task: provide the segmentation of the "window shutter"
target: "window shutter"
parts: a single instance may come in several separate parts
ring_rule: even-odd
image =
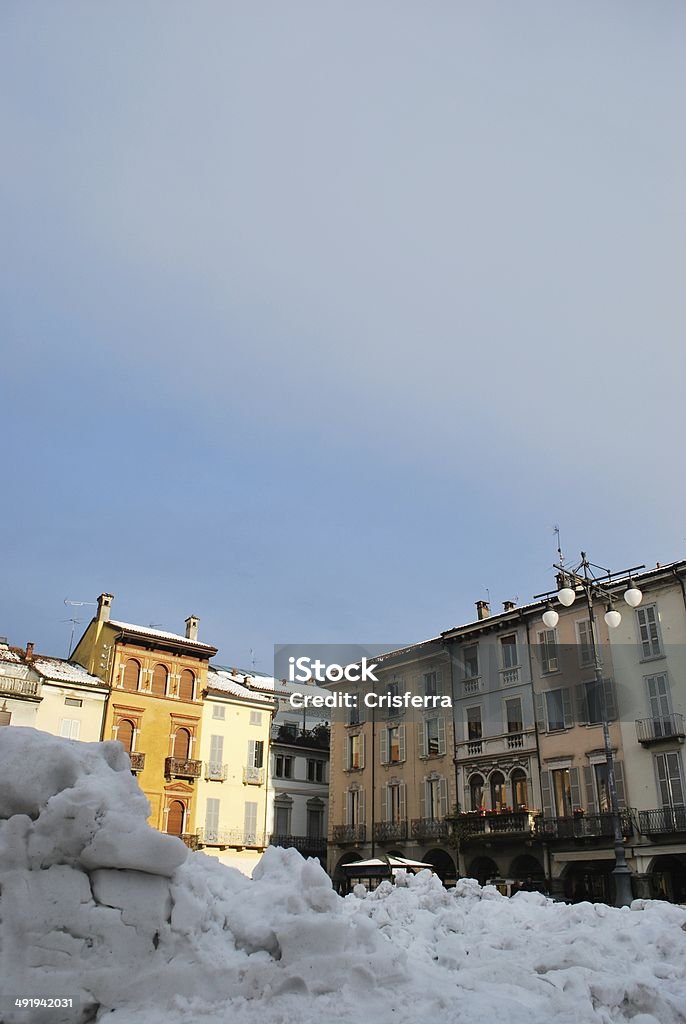
[[[444,674],[442,669],[436,669],[436,695],[441,697],[444,693]]]
[[[244,838],[249,842],[255,842],[256,838],[257,814],[257,808],[258,806],[256,802],[245,802],[244,809],[244,830],[245,834]]]
[[[551,788],[549,771],[541,771],[541,790],[544,816],[552,817],[553,813]]]
[[[213,798],[208,798],[206,804],[205,829],[207,834],[205,838],[215,838],[219,827],[219,799]]]
[[[614,767],[618,804],[620,809],[624,809],[626,806],[626,800],[624,780],[623,763],[618,760],[614,760]]]
[[[404,762],[406,759],[406,748],[405,725],[403,724],[399,726],[399,758],[400,762]]]
[[[264,741],[258,739],[255,743],[255,768],[263,768],[263,763]]]
[[[153,671],[151,689],[153,694],[160,695],[165,695],[166,691],[168,673],[165,665],[157,664]]]
[[[345,770],[349,771],[351,769],[352,761],[352,737],[348,735],[345,738]]]
[[[439,817],[444,818],[448,813],[448,791],[447,780],[445,777],[441,777],[439,781]]]
[[[438,750],[439,754],[445,754],[446,750],[446,742],[445,719],[441,715],[438,719]]]
[[[380,761],[383,766],[389,762],[389,755],[388,730],[385,726],[381,731],[380,736]]]
[[[182,835],[183,831],[184,817],[184,813],[185,809],[183,804],[179,801],[173,801],[169,806],[167,820],[167,833],[178,836]]]
[[[359,692],[358,697],[358,722],[361,724],[366,721],[366,706],[364,702],[364,694]]]
[[[118,721],[117,738],[127,752],[131,752],[133,748],[134,727],[131,721],[125,719]]]
[[[614,681],[609,678],[603,680],[603,684],[605,707],[605,712],[608,721],[614,721],[618,718],[618,713]]]
[[[365,737],[364,733],[360,733],[360,761],[359,765],[360,769],[364,769],[365,765]]]
[[[353,797],[351,791],[346,791],[345,796],[345,821],[344,823],[348,826],[352,824],[352,801]]]
[[[588,722],[588,709],[586,697],[585,683],[579,683],[574,688],[574,699],[576,707],[576,721],[580,724],[584,724]]]
[[[123,687],[125,690],[134,691],[138,689],[140,672],[140,665],[138,661],[134,659],[129,659],[125,665],[123,677]]]
[[[574,720],[571,695],[569,687],[562,688],[563,714],[565,728],[571,728],[574,724]]]
[[[194,686],[195,678],[193,672],[187,669],[185,669],[181,672],[178,695],[180,700],[192,700],[194,696]]]
[[[184,728],[179,728],[176,732],[174,740],[174,746],[173,757],[184,760],[190,758],[190,733]]]
[[[427,797],[427,789],[428,783],[426,777],[424,777],[419,786],[420,806],[420,818],[424,819],[428,817],[427,808],[428,804]]]
[[[597,813],[597,808],[594,783],[594,770],[592,766],[584,766],[583,771],[584,775],[585,805],[586,810],[591,814]]]
[[[255,762],[256,740],[249,740],[248,745],[248,759],[247,763],[248,767],[255,767]]]
[[[210,762],[218,765],[223,762],[223,736],[219,735],[211,735],[210,742]]]
[[[398,788],[399,790],[398,794],[399,820],[402,822],[406,820],[406,786],[405,782],[401,782]]]
[[[535,713],[537,729],[541,732],[547,732],[546,723],[544,697],[542,693],[535,692],[534,696],[535,700]]]
[[[419,721],[417,724],[417,740],[418,756],[421,758],[426,757],[426,726],[424,721]]]
[[[579,772],[579,768],[570,768],[569,772],[572,809],[578,808],[582,807]]]

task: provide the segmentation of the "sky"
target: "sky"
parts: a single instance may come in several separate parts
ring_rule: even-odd
[[[524,600],[553,586],[557,525],[570,563],[583,551],[612,570],[686,556],[684,432],[686,8],[678,2],[516,3],[303,2],[93,3],[6,0],[0,7],[0,259],[0,439],[2,460],[0,634],[50,654],[67,655],[72,616],[83,630],[94,608],[64,604],[114,593],[113,617],[181,632],[187,614],[200,616],[200,638],[220,648],[219,661],[270,671],[274,643],[410,643],[474,618],[474,601]]]

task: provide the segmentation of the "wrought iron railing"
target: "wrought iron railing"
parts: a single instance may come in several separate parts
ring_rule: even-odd
[[[643,835],[666,834],[686,831],[686,806],[682,805],[638,812],[639,830]]]
[[[366,836],[366,825],[361,824],[355,825],[339,825],[333,827],[332,835],[333,841],[339,844],[354,843],[361,843],[365,842]]]
[[[376,822],[374,825],[374,836],[377,841],[382,842],[392,842],[406,839],[408,831],[408,824],[406,820],[395,822]]]
[[[536,820],[536,834],[538,838],[551,840],[563,839],[610,838],[614,835],[614,827],[613,816],[610,812],[602,812],[589,814],[585,813],[561,817],[549,817],[539,816]],[[633,835],[634,825],[633,812],[629,809],[621,809],[620,814],[622,833],[625,837]]]
[[[129,756],[131,764],[131,771],[134,772],[142,771],[144,769],[145,761],[145,752],[134,751],[129,753]]]
[[[445,841],[449,835],[449,825],[445,820],[423,818],[411,820],[411,835],[420,842],[433,841]]]
[[[199,847],[199,839],[197,833],[192,833],[190,834],[182,834],[180,837],[183,842],[192,850],[197,850]]]
[[[165,775],[168,777],[177,777],[189,779],[200,778],[202,770],[202,762],[198,761],[171,756],[165,759]]]
[[[323,854],[326,850],[327,842],[325,837],[304,836],[271,834],[269,838],[269,845],[287,848],[295,848],[304,854]]]

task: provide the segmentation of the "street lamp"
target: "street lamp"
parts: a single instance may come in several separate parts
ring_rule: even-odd
[[[621,621],[621,613],[614,608],[613,593],[620,578],[629,576],[628,585],[623,595],[625,603],[631,608],[637,608],[642,599],[642,593],[633,580],[631,573],[645,567],[636,566],[621,573],[615,573],[589,562],[585,552],[581,552],[581,561],[573,570],[558,564],[554,566],[559,572],[558,580],[560,584],[556,597],[564,607],[572,607],[580,590],[586,601],[590,626],[591,649],[597,690],[602,696],[602,724],[614,842],[615,866],[613,873],[615,880],[615,904],[619,907],[628,905],[632,902],[631,876],[626,859],[609,727],[602,669],[597,644],[595,618],[593,603],[595,598],[599,598],[607,604],[604,619],[610,629],[617,628]],[[554,629],[559,620],[559,615],[549,599],[542,619],[547,628]],[[596,575],[594,569],[602,573],[602,578]],[[536,595],[541,598],[550,595]]]

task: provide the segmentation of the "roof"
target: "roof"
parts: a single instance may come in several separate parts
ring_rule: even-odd
[[[190,639],[182,635],[149,627],[143,627],[138,625],[110,619],[106,623],[124,632],[147,639],[170,642],[212,654],[216,654],[218,649],[211,645]]]
[[[207,684],[208,690],[222,692],[238,698],[247,701],[272,708],[272,702],[266,697],[257,693],[241,684],[228,672],[209,665]]]
[[[90,674],[81,666],[56,657],[37,656],[30,663],[45,679],[56,682],[61,682],[66,684],[83,685],[94,687],[105,690],[109,689],[108,685],[97,677]]]
[[[3,643],[4,644],[0,644],[0,661],[15,663],[19,663],[22,662],[22,652]]]

